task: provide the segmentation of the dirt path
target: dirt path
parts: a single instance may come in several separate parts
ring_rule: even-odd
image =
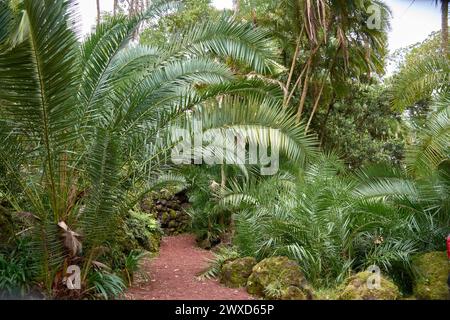
[[[146,282],[140,282],[132,287],[128,290],[127,297],[131,299],[156,300],[246,300],[251,298],[243,288],[237,289],[228,288],[223,286],[216,280],[205,280],[201,281],[196,278],[197,274],[205,269],[208,264],[206,260],[212,257],[211,252],[198,248],[192,235],[181,235],[177,236],[164,237],[162,241],[159,256],[151,260],[144,263],[143,269],[148,275],[150,279]]]

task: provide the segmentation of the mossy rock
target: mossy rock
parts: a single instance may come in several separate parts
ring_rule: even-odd
[[[294,286],[290,286],[281,290],[281,294],[279,298],[282,300],[307,300],[309,299],[307,293],[303,290],[298,287]]]
[[[161,223],[166,224],[169,222],[170,218],[170,216],[168,212],[163,212],[161,218]]]
[[[141,201],[140,206],[141,210],[148,213],[153,213],[154,209],[155,211],[155,206],[152,198],[150,197],[146,197]]]
[[[282,256],[277,256],[264,259],[253,267],[251,274],[247,281],[247,291],[251,294],[257,295],[269,299],[304,300],[313,298],[312,290],[310,289],[304,276],[296,262]]]
[[[170,220],[171,219],[173,220],[177,218],[177,212],[175,210],[171,209],[169,209]]]
[[[252,274],[252,268],[256,265],[257,261],[252,257],[245,257],[233,260],[227,261],[222,267],[220,277],[220,282],[224,284],[229,287],[242,287],[246,285],[248,277]]]
[[[391,281],[382,276],[381,276],[379,288],[374,288],[370,289],[367,285],[369,277],[373,276],[373,273],[366,271],[355,274],[348,278],[345,283],[342,287],[341,291],[338,296],[338,300],[395,300],[400,297],[400,293],[398,287]]]
[[[171,228],[176,228],[178,225],[177,221],[173,220],[170,220],[168,224],[168,227]]]
[[[210,249],[212,246],[211,241],[209,239],[205,239],[201,240],[197,239],[197,243],[198,247],[199,247],[203,249]]]
[[[412,265],[414,276],[414,286],[413,288],[414,296],[419,299],[432,300],[443,300],[449,298],[449,290],[447,284],[447,280],[449,272],[449,264],[446,252],[431,252],[419,255],[413,258]]]

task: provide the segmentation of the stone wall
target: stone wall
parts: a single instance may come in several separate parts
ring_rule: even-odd
[[[166,235],[175,235],[189,231],[191,221],[190,217],[186,212],[186,210],[189,206],[188,198],[183,191],[174,194],[167,190],[164,189],[159,192],[149,194],[141,203],[141,208],[142,210],[155,216],[160,223],[162,229]]]

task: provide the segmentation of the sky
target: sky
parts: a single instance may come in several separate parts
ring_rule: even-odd
[[[391,22],[392,28],[389,34],[389,48],[391,52],[399,48],[413,44],[424,40],[431,32],[440,30],[440,8],[434,5],[434,0],[384,0],[389,5],[393,13],[393,17]],[[95,24],[96,16],[96,0],[79,0],[81,14],[83,34],[88,34]],[[212,0],[213,5],[219,9],[232,8],[232,0]],[[113,0],[100,0],[100,6],[102,11],[112,11],[113,5]]]

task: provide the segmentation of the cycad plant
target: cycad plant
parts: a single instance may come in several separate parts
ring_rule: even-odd
[[[232,184],[221,200],[222,205],[235,209],[236,229],[234,241],[241,255],[249,255],[261,259],[268,256],[285,255],[297,261],[308,279],[317,287],[337,285],[353,272],[361,271],[374,264],[393,277],[406,290],[411,289],[410,261],[413,254],[424,251],[443,249],[445,233],[449,231],[448,190],[448,169],[443,168],[444,160],[433,175],[421,178],[408,176],[403,170],[381,166],[367,168],[357,175],[346,172],[345,165],[334,156],[321,156],[299,172],[291,169],[272,177]],[[430,143],[423,139],[421,145]]]
[[[228,19],[192,26],[188,31],[175,35],[164,46],[156,47],[129,44],[135,29],[143,20],[153,24],[161,15],[177,10],[178,2],[154,1],[145,15],[132,17],[116,16],[99,25],[82,43],[77,34],[76,2],[70,0],[18,1],[12,6],[9,1],[1,0],[0,5],[0,150],[1,194],[12,210],[28,217],[37,262],[33,267],[38,275],[36,279],[51,296],[60,288],[68,264],[80,265],[83,288],[88,291],[102,279],[97,273],[106,267],[98,261],[114,240],[116,227],[122,217],[153,184],[149,181],[156,166],[147,166],[150,161],[158,167],[159,161],[171,147],[168,126],[177,119],[185,117],[187,109],[202,112],[199,106],[222,96],[251,95],[267,83],[242,79],[237,73],[240,68],[268,76],[278,70],[267,33],[249,24],[241,24]],[[211,117],[221,127],[245,124],[249,117]],[[283,126],[283,116],[277,116],[267,108],[265,112],[269,115],[264,125]],[[270,144],[270,140],[257,135],[260,143]],[[89,284],[95,273],[96,282]]]
[[[408,146],[405,159],[405,167],[396,169],[382,168],[368,168],[360,176],[362,183],[357,189],[357,193],[369,201],[382,201],[393,204],[401,209],[404,213],[405,219],[411,226],[411,237],[418,241],[422,250],[444,249],[444,239],[450,228],[450,199],[449,195],[450,171],[450,119],[449,94],[442,95],[439,102],[435,102],[435,111],[430,113],[423,127],[418,129],[413,144]]]

